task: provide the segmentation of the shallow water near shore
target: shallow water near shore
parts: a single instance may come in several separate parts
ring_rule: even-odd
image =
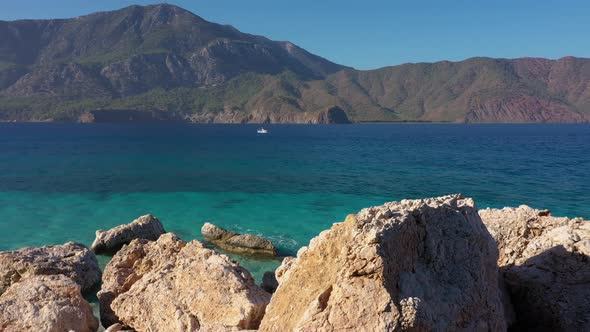
[[[186,240],[201,239],[200,228],[205,220],[236,231],[262,235],[277,244],[282,255],[292,255],[318,233],[362,208],[404,198],[421,198],[459,192],[476,199],[479,208],[526,205],[553,210],[554,215],[590,217],[590,125],[471,125],[391,124],[326,126],[318,125],[269,125],[270,135],[258,135],[253,125],[144,124],[140,125],[88,124],[37,124],[3,123],[0,129],[0,250],[77,241],[90,245],[96,229],[106,229],[130,221],[143,214],[152,213],[164,223],[165,228]],[[275,269],[280,260],[261,260],[232,256],[250,270],[259,281],[263,271]],[[100,262],[105,265],[109,258],[102,257]]]

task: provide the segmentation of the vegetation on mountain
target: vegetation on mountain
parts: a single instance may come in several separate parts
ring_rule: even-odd
[[[132,6],[117,11],[98,13],[71,19],[0,22],[0,120],[37,121],[77,121],[89,111],[128,110],[169,113],[168,119],[203,122],[321,122],[321,113],[332,107],[340,107],[352,122],[417,121],[459,122],[590,122],[590,59],[568,57],[556,60],[534,58],[508,59],[474,58],[465,61],[409,64],[362,71],[342,66],[312,54],[288,42],[276,42],[263,37],[243,33],[230,26],[211,23],[179,7],[162,4],[150,6]]]

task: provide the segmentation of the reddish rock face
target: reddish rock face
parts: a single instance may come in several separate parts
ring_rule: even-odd
[[[546,122],[557,123],[575,123],[586,122],[588,119],[583,115],[572,110],[565,104],[546,99],[541,99],[528,95],[520,95],[518,96],[502,99],[490,99],[475,103],[470,106],[471,110],[465,117],[465,122],[470,123],[542,123]]]

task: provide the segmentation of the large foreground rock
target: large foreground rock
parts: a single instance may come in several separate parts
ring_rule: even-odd
[[[98,327],[98,321],[93,315],[89,303],[82,297],[79,285],[69,278],[62,275],[45,276],[41,275],[32,277],[13,284],[0,297],[0,331],[9,332],[39,331],[48,332],[63,332],[67,331],[86,332],[95,332]]]
[[[590,223],[579,218],[573,219],[552,217],[548,211],[533,209],[524,205],[517,208],[487,209],[480,211],[480,216],[497,242],[500,254],[498,262],[511,296],[511,300],[516,312],[518,328],[526,330],[545,331],[590,331]]]
[[[258,287],[249,273],[227,257],[205,248],[197,241],[186,243],[169,232],[155,241],[135,240],[120,250],[106,267],[103,280],[103,288],[99,294],[101,312],[111,316],[109,320],[102,323],[107,326],[117,319],[127,326],[139,331],[220,331],[257,328],[264,313],[265,308],[270,299],[270,295]]]
[[[101,289],[98,293],[100,309],[101,322],[103,326],[110,326],[120,321],[111,308],[111,304],[114,299],[121,294],[128,291],[134,283],[141,279],[143,275],[153,270],[159,270],[169,265],[175,263],[178,252],[187,244],[172,233],[167,233],[159,237],[158,241],[150,241],[143,239],[138,239],[125,246],[116,254],[112,258],[104,270]]]
[[[271,301],[260,327],[260,331],[385,331],[406,329],[420,331],[502,331],[506,328],[498,289],[497,252],[494,241],[482,223],[472,200],[454,195],[424,200],[405,200],[362,210],[355,216],[350,214],[345,222],[336,224],[312,240],[307,248],[302,248],[294,261],[287,261],[281,268],[278,288]]]
[[[129,243],[135,239],[157,240],[159,236],[165,233],[164,227],[159,220],[152,215],[148,214],[140,217],[128,224],[121,225],[106,231],[100,230],[96,231],[96,237],[91,246],[91,250],[97,254],[104,253],[109,254],[113,254],[117,251],[124,245]]]
[[[261,237],[250,234],[239,234],[235,232],[224,229],[210,223],[206,223],[201,227],[201,232],[206,241],[210,242],[224,250],[231,252],[242,254],[276,256],[276,247],[269,241]]]
[[[56,245],[40,247],[33,247],[12,251],[0,252],[0,294],[4,293],[7,288],[14,283],[24,279],[39,275],[63,275],[68,277],[80,285],[82,292],[86,293],[98,287],[101,279],[101,273],[96,256],[85,246],[79,243],[69,242],[62,245]]]

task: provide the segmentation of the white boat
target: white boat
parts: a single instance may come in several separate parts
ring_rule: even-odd
[[[268,132],[269,131],[265,129],[261,127],[261,129],[260,127],[257,131],[258,134],[267,134]]]

